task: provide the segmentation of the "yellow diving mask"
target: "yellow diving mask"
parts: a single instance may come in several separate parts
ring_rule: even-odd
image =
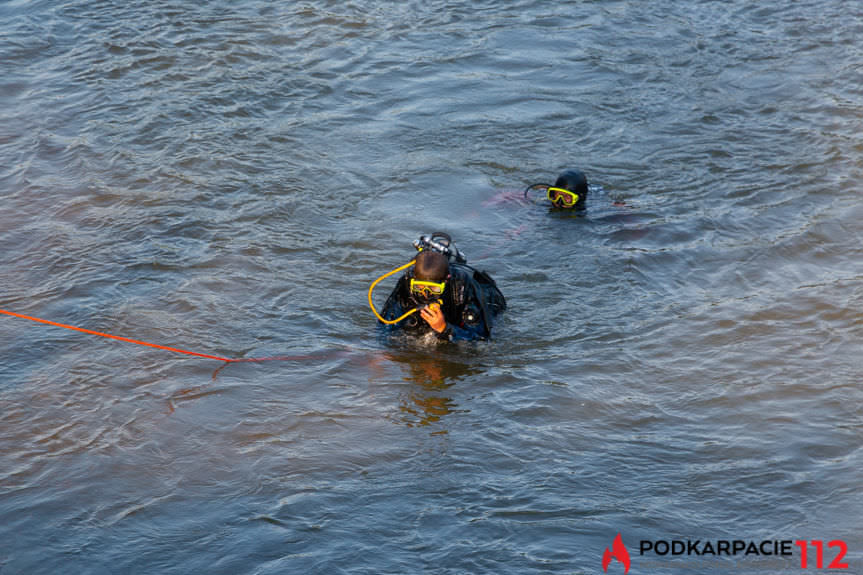
[[[580,196],[577,194],[563,188],[553,187],[547,187],[547,197],[554,205],[569,208],[573,207],[578,201]]]
[[[446,286],[446,281],[440,282],[424,281],[411,278],[410,283],[410,292],[415,295],[427,299],[443,294]]]

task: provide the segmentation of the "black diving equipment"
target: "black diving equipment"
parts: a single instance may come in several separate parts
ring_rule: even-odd
[[[424,235],[413,242],[414,247],[419,251],[428,250],[436,251],[459,263],[466,263],[467,259],[465,255],[460,252],[448,234],[441,232],[435,232],[430,235]]]

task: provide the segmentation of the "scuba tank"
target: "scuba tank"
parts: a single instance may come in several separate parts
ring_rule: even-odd
[[[436,251],[448,257],[452,261],[457,263],[466,264],[467,260],[466,256],[459,251],[452,239],[448,234],[441,232],[435,232],[430,235],[424,235],[413,242],[414,247],[419,251],[428,250]]]

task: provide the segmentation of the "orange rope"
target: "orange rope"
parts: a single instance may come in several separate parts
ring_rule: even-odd
[[[155,344],[86,329],[16,313],[0,309],[0,313],[45,324],[108,338],[131,343],[184,354],[228,362],[234,362],[238,360],[212,355],[199,353]]]

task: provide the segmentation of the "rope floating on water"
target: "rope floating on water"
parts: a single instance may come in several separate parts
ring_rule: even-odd
[[[281,358],[245,358],[233,359],[209,354],[199,353],[182,349],[166,346],[100,332],[60,323],[0,309],[0,313],[11,316],[53,326],[107,338],[149,347],[210,359],[222,361],[228,363],[272,360]]]

